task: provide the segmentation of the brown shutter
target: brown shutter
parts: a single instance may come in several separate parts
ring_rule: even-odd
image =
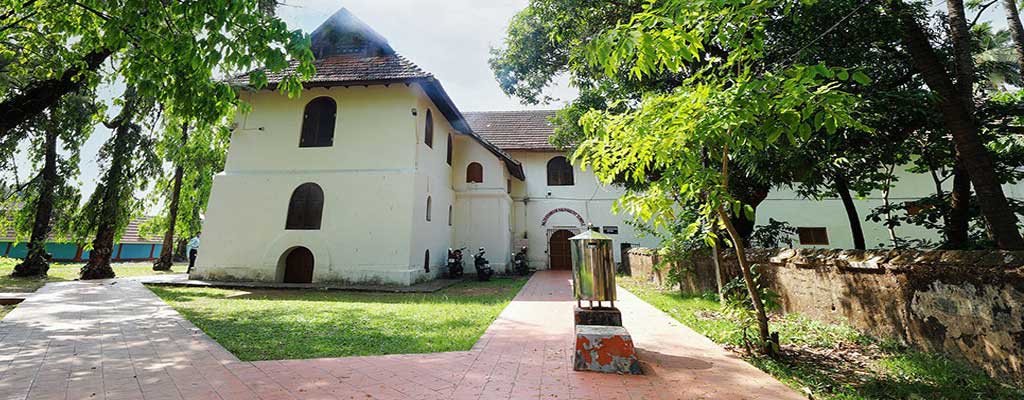
[[[337,107],[335,101],[328,97],[319,97],[307,104],[304,113],[300,141],[300,147],[328,147],[333,145],[334,130],[336,122]]]

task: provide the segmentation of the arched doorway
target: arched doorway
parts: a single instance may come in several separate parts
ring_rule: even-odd
[[[314,258],[312,252],[308,249],[304,247],[297,247],[289,252],[285,260],[285,267],[283,283],[312,283],[314,264]]]
[[[549,257],[550,261],[549,268],[553,270],[569,270],[572,268],[571,263],[571,255],[569,238],[574,235],[571,231],[562,229],[553,232],[550,237],[548,245]]]

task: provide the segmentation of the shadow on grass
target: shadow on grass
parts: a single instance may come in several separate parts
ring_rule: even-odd
[[[469,281],[457,284],[433,293],[404,293],[333,291],[310,289],[229,289],[186,287],[173,287],[149,285],[148,288],[166,301],[182,303],[205,300],[247,300],[270,301],[325,302],[400,304],[496,304],[508,302],[521,288],[526,283],[527,279],[497,279],[487,282]]]

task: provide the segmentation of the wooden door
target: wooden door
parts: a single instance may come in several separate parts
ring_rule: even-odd
[[[312,283],[314,263],[314,257],[310,250],[304,247],[298,247],[291,251],[286,258],[285,265],[284,283]]]
[[[566,230],[557,230],[551,236],[548,244],[550,263],[549,268],[553,270],[571,270],[571,254],[569,238],[573,236],[573,232]]]

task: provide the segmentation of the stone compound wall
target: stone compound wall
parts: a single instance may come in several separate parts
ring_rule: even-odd
[[[962,358],[996,376],[1024,383],[1024,252],[982,251],[861,251],[801,249],[752,249],[749,255],[751,263],[758,264],[766,282],[781,295],[784,312],[797,312],[815,319],[832,322],[841,321],[877,337],[896,339],[925,351],[942,352]],[[711,257],[699,257],[694,261],[681,266],[690,270],[681,286],[684,292],[705,292],[717,290]],[[635,249],[629,253],[631,265],[655,262],[650,249]],[[734,255],[728,253],[723,264],[725,280],[740,275]],[[633,268],[634,275],[651,276],[649,272]]]

